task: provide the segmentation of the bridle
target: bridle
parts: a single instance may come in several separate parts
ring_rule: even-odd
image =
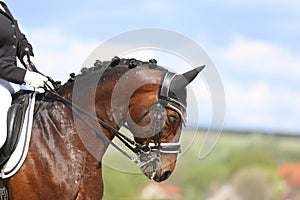
[[[158,96],[158,100],[143,114],[135,121],[133,125],[124,124],[122,125],[128,129],[133,127],[149,114],[153,112],[153,116],[151,117],[150,128],[147,134],[148,135],[145,146],[136,142],[119,131],[114,128],[104,121],[80,107],[62,97],[53,89],[46,83],[45,90],[50,93],[46,98],[53,100],[59,101],[66,105],[70,109],[72,110],[75,115],[103,140],[111,145],[121,153],[135,163],[139,163],[144,164],[152,161],[158,157],[162,154],[177,154],[181,152],[181,146],[179,142],[169,143],[162,143],[162,129],[164,124],[165,114],[165,108],[171,109],[175,111],[180,115],[185,126],[186,124],[186,106],[178,100],[174,98],[169,97],[169,93],[171,84],[176,74],[165,70],[161,83],[161,87]],[[135,153],[138,159],[130,155],[107,137],[86,119],[83,115],[84,115],[90,119],[96,121],[104,127],[115,133],[116,137],[129,149],[134,153]],[[153,135],[154,137],[154,142],[150,142]]]
[[[181,151],[181,146],[179,142],[169,143],[165,143],[161,142],[162,136],[162,129],[164,124],[165,114],[164,110],[167,108],[171,109],[177,112],[180,116],[185,126],[186,124],[186,107],[181,102],[176,99],[169,97],[170,86],[176,74],[168,71],[166,71],[161,82],[161,87],[158,96],[158,100],[142,115],[134,122],[134,125],[128,126],[124,126],[129,129],[138,123],[150,113],[153,113],[150,124],[150,128],[147,135],[147,139],[146,143],[143,147],[143,149],[138,149],[138,151],[145,151],[145,149],[149,151],[154,150],[159,153],[169,154],[180,153]],[[150,141],[151,136],[154,136],[154,142]]]

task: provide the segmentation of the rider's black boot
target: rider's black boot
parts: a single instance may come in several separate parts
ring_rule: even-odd
[[[0,200],[8,200],[8,192],[3,182],[2,178],[0,178]]]

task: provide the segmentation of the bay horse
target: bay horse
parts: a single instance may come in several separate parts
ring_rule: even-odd
[[[166,180],[175,168],[177,156],[180,151],[180,145],[179,141],[182,125],[186,120],[186,87],[204,67],[199,67],[183,74],[175,74],[157,65],[155,61],[145,62],[133,59],[123,59],[115,58],[109,62],[96,62],[94,67],[82,69],[81,74],[74,76],[56,91],[49,90],[37,96],[36,107],[33,120],[32,137],[27,157],[23,165],[17,173],[10,178],[4,180],[9,192],[9,197],[14,200],[25,199],[37,200],[42,199],[101,199],[103,195],[102,168],[101,160],[107,148],[111,144],[134,162],[139,162],[141,171],[150,179],[159,182]],[[128,156],[128,151],[122,151],[120,147],[111,141],[114,137],[118,137],[126,146],[133,151],[137,159]],[[121,134],[119,130],[123,125],[133,134],[133,140]]]

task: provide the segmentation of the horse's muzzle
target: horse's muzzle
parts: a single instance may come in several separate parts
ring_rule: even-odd
[[[171,163],[167,163],[163,164],[162,159],[162,155],[159,155],[153,152],[149,153],[147,153],[143,159],[144,162],[143,163],[140,167],[141,171],[151,180],[153,180],[157,182],[161,182],[169,178],[173,170],[173,169],[170,164]],[[170,154],[166,154],[163,156],[170,156]]]

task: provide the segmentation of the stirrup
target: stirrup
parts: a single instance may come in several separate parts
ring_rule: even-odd
[[[8,192],[5,186],[1,177],[0,178],[0,200],[8,200]]]

